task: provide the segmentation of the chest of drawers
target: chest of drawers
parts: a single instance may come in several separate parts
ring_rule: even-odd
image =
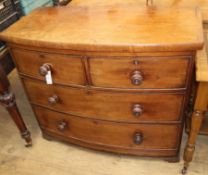
[[[202,48],[203,42],[201,34],[202,30],[199,11],[191,9],[165,9],[143,8],[135,6],[108,6],[96,9],[91,9],[75,7],[49,8],[37,10],[1,34],[0,38],[7,42],[9,46],[27,94],[44,136],[48,136],[87,147],[107,151],[144,156],[173,158],[178,156],[183,127],[184,115],[188,98],[196,50]],[[53,83],[48,85],[46,79],[52,79]],[[187,15],[190,20],[186,21]]]

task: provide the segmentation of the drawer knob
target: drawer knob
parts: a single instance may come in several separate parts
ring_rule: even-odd
[[[58,123],[58,130],[62,132],[66,130],[68,126],[68,123],[64,121],[62,121]]]
[[[58,96],[54,94],[54,95],[48,98],[49,105],[50,104],[55,104],[59,102],[59,97]]]
[[[136,133],[134,137],[134,143],[138,145],[142,143],[143,141],[143,137],[142,133]]]
[[[142,115],[143,110],[141,105],[137,104],[136,103],[133,107],[133,111],[132,112],[134,116],[138,117]]]
[[[131,80],[133,85],[140,85],[142,83],[143,79],[142,73],[140,71],[136,70],[132,73]]]
[[[47,64],[43,64],[39,69],[39,71],[40,75],[45,76],[47,75],[48,71],[51,71],[51,66],[50,65],[46,63]]]

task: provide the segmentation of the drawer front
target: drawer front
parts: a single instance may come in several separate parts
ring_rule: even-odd
[[[90,62],[90,68],[92,83],[95,86],[101,87],[120,88],[145,88],[149,89],[154,88],[184,88],[186,85],[187,76],[187,72],[189,65],[189,57],[153,57],[129,58],[91,58],[89,62]]]
[[[48,86],[43,83],[34,80],[24,79],[24,83],[29,96],[31,102],[37,104],[45,106],[49,108],[71,114],[80,116],[100,119],[114,121],[134,122],[147,121],[175,121],[180,119],[184,96],[180,94],[163,94],[149,93],[151,94],[143,93],[128,93],[116,92],[98,91],[86,89],[71,88],[59,86]]]
[[[12,52],[16,62],[19,72],[40,79],[45,80],[45,73],[48,69],[51,70],[52,76],[53,81],[57,83],[70,84],[76,84],[81,85],[85,84],[85,75],[83,70],[84,70],[82,65],[81,58],[66,55],[52,54],[40,52],[28,51],[20,49],[13,49]]]
[[[117,147],[121,147],[135,149],[176,149],[178,145],[179,134],[181,130],[181,125],[156,125],[134,124],[124,124],[111,122],[107,122],[96,120],[86,119],[58,113],[59,112],[53,112],[49,110],[39,107],[35,107],[34,109],[39,122],[42,129],[45,129],[63,136],[69,138],[77,139],[81,141],[101,145],[107,145]]]

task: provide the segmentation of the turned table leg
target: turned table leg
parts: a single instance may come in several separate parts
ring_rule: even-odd
[[[25,124],[17,107],[14,94],[9,91],[9,82],[7,77],[1,65],[0,66],[0,101],[3,106],[5,106],[10,115],[17,126],[19,130],[21,133],[22,138],[25,139],[26,143],[27,148],[28,147],[32,145],[32,141],[31,138],[30,133],[27,128]]]
[[[184,156],[184,167],[182,171],[183,174],[185,174],[189,165],[190,162],[192,161],[195,148],[195,146],[196,138],[200,130],[203,118],[206,110],[207,110],[208,100],[208,83],[202,82],[200,82],[198,86],[196,97],[196,100],[194,106],[194,110],[192,114],[191,122],[191,126],[188,141],[185,149]]]

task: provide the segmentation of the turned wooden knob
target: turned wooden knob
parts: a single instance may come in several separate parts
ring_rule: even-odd
[[[136,70],[132,73],[131,80],[133,85],[140,85],[142,83],[143,79],[142,73],[140,71]]]
[[[137,104],[136,103],[133,107],[133,108],[132,112],[134,116],[138,117],[142,115],[143,110],[141,105]]]
[[[54,94],[54,95],[48,98],[49,105],[50,104],[55,104],[59,102],[59,97],[58,96]]]
[[[39,71],[40,75],[45,76],[47,75],[48,71],[52,70],[51,69],[51,66],[48,64],[43,64],[39,69]]]
[[[134,143],[138,145],[142,143],[143,141],[143,137],[142,133],[136,133],[134,136]]]
[[[58,123],[58,130],[62,132],[66,130],[68,126],[68,123],[64,121],[62,121]]]

